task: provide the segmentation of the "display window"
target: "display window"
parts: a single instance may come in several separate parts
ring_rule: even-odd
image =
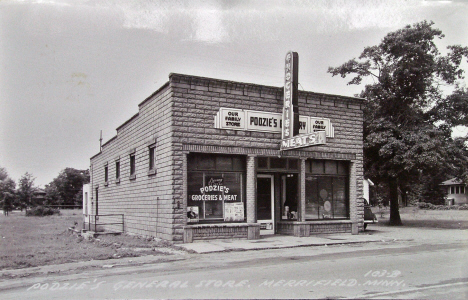
[[[187,204],[187,219],[188,223],[205,222],[245,222],[245,158],[237,156],[229,156],[194,154],[188,155],[187,192],[188,197]]]
[[[349,200],[348,191],[349,179],[348,172],[349,166],[348,162],[336,161],[307,160],[306,165],[306,220],[333,219],[349,219]]]

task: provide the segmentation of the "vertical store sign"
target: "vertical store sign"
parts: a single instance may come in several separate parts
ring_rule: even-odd
[[[283,118],[282,135],[282,139],[287,139],[299,134],[298,98],[298,54],[291,51],[287,53],[285,60],[285,74],[284,95]]]
[[[309,119],[309,123],[312,118],[302,118],[302,124],[300,123],[298,110],[298,54],[291,51],[287,53],[285,61],[285,75],[284,98],[282,130],[282,140],[280,146],[280,151],[288,150],[318,145],[326,144],[326,134],[324,130],[325,126],[318,131],[304,134],[304,131],[307,131],[307,122]],[[303,126],[301,133],[299,136],[300,129],[300,124]],[[322,127],[322,122],[318,124]]]

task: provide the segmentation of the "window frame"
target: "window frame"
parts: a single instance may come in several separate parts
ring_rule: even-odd
[[[206,204],[212,202],[208,200],[201,200],[195,201],[190,199],[191,192],[189,186],[187,186],[187,207],[197,206],[200,207],[199,214],[198,224],[210,224],[217,223],[221,224],[226,223],[245,223],[247,219],[246,210],[246,157],[242,155],[205,154],[201,153],[192,153],[187,156],[187,177],[198,174],[202,176],[203,186],[208,183],[207,182],[208,177],[212,176],[226,178],[226,174],[238,174],[239,178],[239,194],[240,200],[235,202],[222,200],[223,217],[215,218],[206,218]],[[234,203],[236,202],[243,203],[244,209],[244,219],[241,221],[225,221],[225,203]],[[226,164],[229,159],[232,161],[227,164],[231,167],[226,168]],[[199,205],[193,205],[198,202],[199,202]],[[207,160],[212,160],[212,162],[207,162]],[[222,160],[228,158],[228,160]]]
[[[331,218],[325,218],[324,213],[322,218],[320,218],[320,202],[317,202],[318,213],[317,218],[309,218],[306,211],[305,217],[306,221],[322,221],[327,220],[331,221],[338,220],[351,220],[350,207],[351,203],[350,202],[350,162],[341,160],[324,160],[308,159],[306,162],[306,203],[311,196],[307,194],[308,184],[307,182],[310,177],[316,178],[317,182],[315,182],[316,186],[316,192],[319,193],[320,188],[319,183],[322,180],[330,180],[331,197],[331,203],[332,207]],[[335,217],[335,213],[337,213],[335,195],[335,186],[338,186],[338,182],[344,180],[344,203],[346,211],[345,217]],[[334,162],[336,165],[336,174],[331,174],[332,168],[329,167],[333,164],[329,162]],[[317,201],[321,201],[317,193]],[[311,165],[315,164],[314,169]],[[328,161],[328,170],[326,166]],[[321,170],[321,173],[317,172]]]
[[[129,174],[129,179],[132,180],[136,179],[136,149],[135,149],[131,151],[129,155],[129,170],[130,176]]]
[[[115,184],[120,183],[121,172],[120,159],[116,159],[115,162],[115,171],[116,169],[115,176],[116,176],[115,179]]]
[[[108,186],[109,176],[108,178],[109,173],[109,169],[107,161],[104,166],[104,186]]]
[[[148,176],[155,175],[156,173],[156,143],[153,143],[148,146]]]

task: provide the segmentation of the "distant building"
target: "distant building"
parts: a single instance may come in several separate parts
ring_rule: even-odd
[[[440,184],[446,188],[447,197],[446,195],[446,205],[459,205],[468,203],[468,194],[467,187],[462,181],[458,180],[455,178],[448,180]]]
[[[44,189],[39,188],[35,188],[34,193],[33,191],[33,196],[31,200],[32,204],[35,205],[43,205],[45,200],[46,193]]]

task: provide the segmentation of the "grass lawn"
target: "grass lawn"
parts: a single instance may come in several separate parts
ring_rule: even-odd
[[[414,227],[419,227],[451,229],[468,229],[468,210],[424,210],[417,207],[400,207],[400,215],[403,225],[403,226]],[[378,207],[373,207],[372,210],[378,218],[380,225],[387,225],[389,218],[389,207],[382,209],[383,213],[382,217]]]
[[[62,210],[60,215],[40,217],[25,216],[25,212],[15,211],[8,216],[0,215],[0,270],[5,269],[32,267],[44,265],[98,259],[104,259],[152,254],[170,254],[172,249],[170,243],[162,241],[157,241],[125,235],[115,236],[103,235],[92,241],[88,241],[69,232],[68,228],[73,226],[77,222],[77,228],[81,228],[82,218],[81,210]]]

